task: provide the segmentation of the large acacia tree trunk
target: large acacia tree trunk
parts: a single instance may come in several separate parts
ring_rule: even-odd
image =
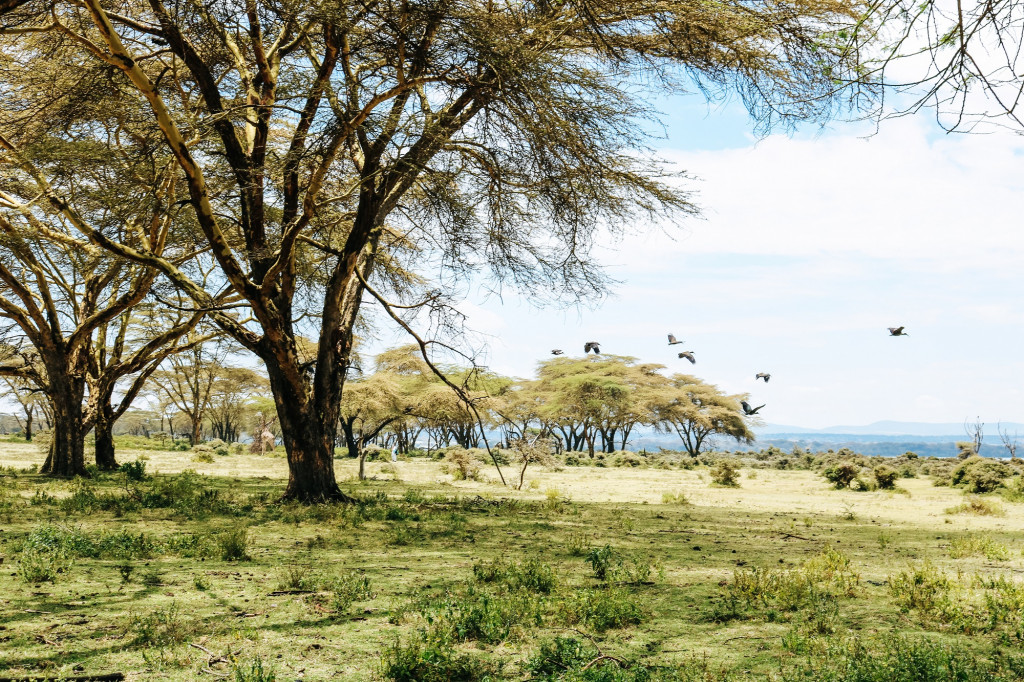
[[[269,363],[267,367],[289,466],[289,480],[283,498],[308,502],[355,501],[342,492],[336,481],[334,467],[334,447],[337,419],[324,419],[314,411],[314,403],[304,395],[296,395],[292,384],[280,368]]]
[[[113,437],[113,427],[115,422],[112,409],[109,404],[99,407],[94,423],[95,447],[95,456],[97,467],[101,470],[111,471],[118,467],[115,457],[115,449]]]
[[[52,407],[53,417],[52,438],[47,459],[41,469],[41,473],[62,477],[82,476],[86,475],[84,456],[84,440],[85,434],[82,403],[84,395],[84,381],[74,379],[48,366],[49,391],[48,396]]]

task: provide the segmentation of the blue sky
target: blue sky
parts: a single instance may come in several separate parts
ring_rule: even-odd
[[[750,392],[769,423],[817,427],[884,420],[958,422],[980,416],[984,422],[1024,421],[1024,362],[1018,350],[1024,333],[1024,231],[1017,226],[1024,199],[1024,138],[1004,132],[985,135],[946,135],[934,127],[927,114],[870,125],[839,123],[790,136],[753,137],[750,122],[737,104],[709,107],[696,97],[664,101],[666,136],[658,153],[695,177],[686,184],[705,213],[668,237],[658,225],[647,226],[643,234],[616,242],[604,240],[596,253],[620,285],[597,309],[537,309],[511,291],[501,300],[472,297],[463,305],[470,325],[487,345],[485,363],[499,372],[528,377],[553,347],[580,354],[584,340],[599,340],[606,353],[630,355],[696,375],[731,392]],[[698,358],[696,367],[677,359],[664,338],[673,331]],[[886,327],[906,325],[910,337],[889,338]],[[773,374],[768,385],[753,380],[759,370]],[[402,341],[383,333],[383,343]]]

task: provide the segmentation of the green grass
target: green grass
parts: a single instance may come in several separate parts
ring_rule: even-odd
[[[1018,505],[1004,502],[1007,517],[961,515],[952,528],[942,510],[962,500],[959,491],[907,478],[910,496],[834,490],[814,472],[761,470],[740,489],[707,485],[708,469],[683,470],[571,468],[564,472],[535,472],[542,484],[521,493],[481,481],[451,481],[436,462],[402,462],[400,479],[342,482],[360,504],[304,506],[276,501],[283,484],[274,478],[176,473],[155,453],[147,465],[85,481],[56,481],[6,467],[0,475],[0,676],[125,672],[129,680],[332,680],[555,680],[576,681],[875,680],[1016,679],[1024,668],[1016,653],[1024,643],[1024,591]],[[643,496],[623,501],[622,478]]]

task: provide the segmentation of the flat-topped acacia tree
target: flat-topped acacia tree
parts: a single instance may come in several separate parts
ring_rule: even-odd
[[[665,0],[562,0],[558,1],[424,0],[199,2],[151,0],[31,0],[17,9],[18,29],[0,37],[0,52],[28,56],[10,68],[53,69],[44,56],[60,45],[63,74],[101,69],[116,81],[125,100],[146,105],[150,120],[124,125],[158,125],[169,157],[187,187],[187,205],[221,274],[216,292],[140,240],[116,239],[78,215],[72,198],[50,190],[37,173],[41,194],[89,239],[115,254],[159,269],[267,367],[291,470],[284,497],[308,501],[345,499],[334,477],[333,455],[342,389],[353,348],[353,330],[368,281],[387,291],[383,268],[398,243],[414,245],[422,267],[459,276],[475,269],[525,290],[580,299],[605,282],[589,257],[589,246],[600,229],[620,234],[645,217],[680,215],[694,210],[645,146],[653,114],[647,100],[653,93],[696,85],[703,92],[735,90],[763,125],[829,115],[857,74],[856,56],[841,29],[859,22],[863,6],[856,0],[783,0],[776,2]],[[227,291],[250,308],[254,322],[243,325],[215,310],[215,295]],[[303,361],[295,340],[314,317],[318,339],[316,362]],[[22,149],[19,163],[30,170],[31,156]]]

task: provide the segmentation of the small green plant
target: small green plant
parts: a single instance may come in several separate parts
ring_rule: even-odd
[[[135,567],[132,563],[124,563],[117,566],[118,572],[120,573],[122,585],[131,583]]]
[[[531,557],[521,563],[508,562],[501,558],[497,558],[490,562],[478,562],[473,565],[473,573],[478,582],[499,584],[512,591],[523,590],[539,593],[550,594],[558,585],[556,570],[551,565],[541,561],[536,557]]]
[[[134,644],[162,647],[180,644],[193,635],[196,630],[196,623],[185,618],[182,614],[176,602],[172,602],[168,607],[149,611],[143,615],[134,613],[130,614],[124,633],[132,636]]]
[[[232,669],[234,682],[277,682],[276,672],[272,668],[268,669],[264,669],[264,664],[261,658],[258,656],[248,663],[232,663]]]
[[[247,561],[251,558],[248,553],[248,528],[244,526],[240,526],[224,532],[219,535],[217,539],[217,543],[219,547],[222,561]]]
[[[609,572],[613,566],[613,553],[609,544],[599,548],[593,548],[586,554],[586,562],[590,564],[595,577],[600,580],[606,580]]]
[[[354,602],[373,598],[373,594],[369,578],[360,572],[354,571],[345,571],[325,580],[325,587],[330,593],[329,607],[338,615],[347,614]]]
[[[202,451],[197,451],[192,454],[191,461],[197,463],[213,463],[215,460],[214,456],[212,452]]]
[[[573,556],[583,556],[590,550],[590,538],[588,534],[581,529],[574,529],[568,534],[565,544],[568,553]]]

